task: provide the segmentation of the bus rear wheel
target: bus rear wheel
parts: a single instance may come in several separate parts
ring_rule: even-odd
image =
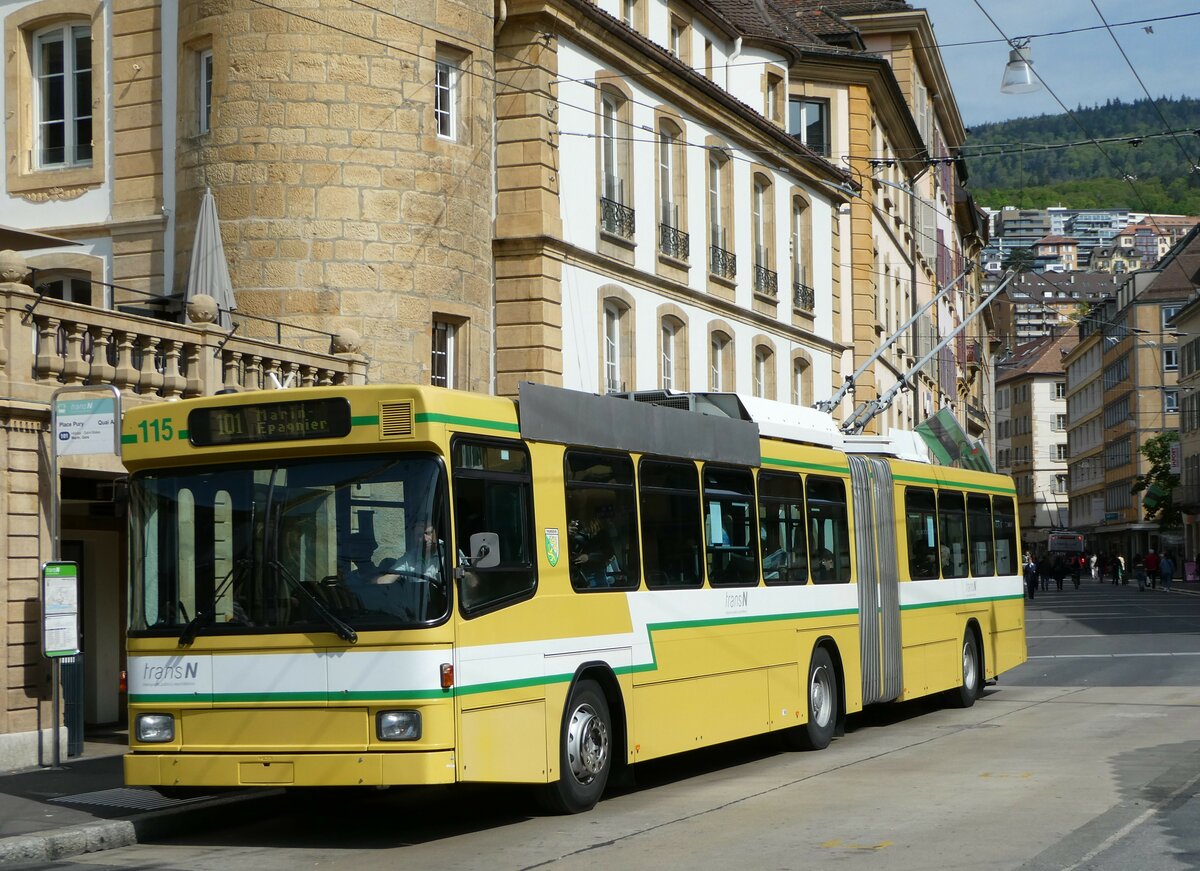
[[[806,724],[788,730],[784,738],[791,748],[804,750],[821,750],[829,745],[836,729],[839,697],[838,678],[828,651],[822,647],[814,649],[808,672],[807,696],[808,720]]]
[[[949,696],[951,703],[956,707],[965,708],[971,707],[982,692],[982,670],[978,645],[974,633],[968,629],[964,636],[962,648],[962,682],[958,688],[950,691]]]
[[[613,753],[611,718],[606,698],[596,681],[580,680],[572,691],[565,713],[560,740],[559,779],[541,788],[540,803],[549,812],[560,814],[580,813],[592,809],[603,794],[612,767]]]

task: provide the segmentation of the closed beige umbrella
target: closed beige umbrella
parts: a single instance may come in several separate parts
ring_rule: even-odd
[[[237,309],[220,232],[219,220],[215,199],[210,188],[206,188],[200,206],[189,267],[186,296],[188,301],[200,294],[210,295],[216,302],[219,310],[217,323],[226,328],[231,328],[230,312]]]

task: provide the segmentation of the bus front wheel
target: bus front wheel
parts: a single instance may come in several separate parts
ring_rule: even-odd
[[[955,707],[964,708],[970,708],[982,692],[982,670],[978,645],[974,633],[968,629],[964,636],[962,648],[962,682],[958,688],[949,692],[950,701]]]
[[[540,796],[543,807],[553,813],[564,814],[579,813],[592,809],[602,796],[612,767],[613,753],[611,718],[606,698],[596,681],[580,680],[572,692],[565,712],[560,739],[559,780],[545,786]]]
[[[788,745],[796,749],[809,750],[821,750],[829,745],[836,729],[839,697],[837,676],[831,657],[825,648],[819,647],[814,650],[808,671],[807,694],[808,720],[806,724],[788,730],[785,739]]]

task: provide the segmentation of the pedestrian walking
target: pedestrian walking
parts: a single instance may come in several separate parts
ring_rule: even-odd
[[[1053,567],[1049,552],[1043,553],[1038,562],[1038,570],[1040,587],[1042,591],[1048,591],[1049,587],[1049,582],[1053,572]]]
[[[1145,563],[1140,553],[1135,553],[1133,559],[1135,576],[1137,581],[1139,591],[1145,591],[1147,583],[1147,573]]]
[[[1156,589],[1159,581],[1159,568],[1160,558],[1153,548],[1150,548],[1144,558],[1143,561],[1146,574],[1152,589]]]
[[[1099,559],[1097,554],[1094,551],[1090,556],[1090,572],[1093,581],[1098,582],[1101,580],[1100,573],[1101,569]]]
[[[1115,562],[1116,564],[1113,583],[1114,585],[1127,583],[1127,578],[1126,576],[1127,568],[1125,559],[1123,555],[1117,555]]]
[[[1165,591],[1170,591],[1175,567],[1174,560],[1170,552],[1165,552],[1159,564],[1160,580]]]
[[[1039,581],[1038,574],[1038,566],[1031,552],[1027,552],[1025,556],[1024,567],[1024,578],[1027,591],[1027,597],[1031,600],[1035,599]]]

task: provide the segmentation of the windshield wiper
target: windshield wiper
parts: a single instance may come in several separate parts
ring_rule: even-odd
[[[328,610],[324,604],[297,578],[281,562],[273,560],[268,562],[268,566],[275,569],[284,579],[292,590],[303,596],[317,614],[334,630],[338,637],[351,644],[357,644],[358,636],[354,628]]]
[[[178,641],[178,646],[190,646],[201,629],[211,624],[216,616],[216,603],[224,593],[250,564],[250,559],[242,558],[235,561],[232,567],[214,591],[212,608],[206,610],[198,609],[194,617],[184,626]]]

